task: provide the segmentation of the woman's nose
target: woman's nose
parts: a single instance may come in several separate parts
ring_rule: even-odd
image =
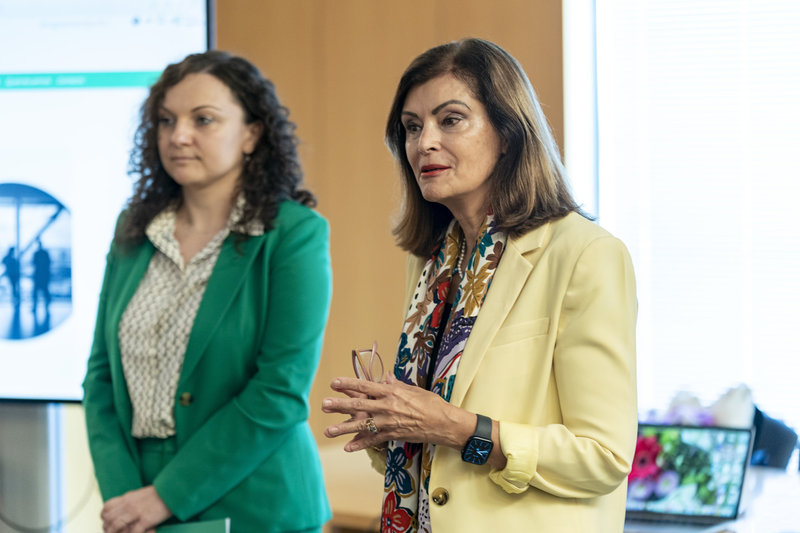
[[[174,125],[171,137],[172,142],[176,144],[189,144],[191,141],[192,133],[190,125],[185,121],[177,120]]]
[[[418,148],[421,153],[425,153],[434,150],[438,150],[440,146],[440,138],[439,131],[434,126],[428,125],[421,130],[419,138]]]

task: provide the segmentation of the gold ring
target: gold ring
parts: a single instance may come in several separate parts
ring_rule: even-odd
[[[379,430],[375,424],[373,418],[367,418],[365,421],[365,425],[367,430],[374,434],[378,434]]]

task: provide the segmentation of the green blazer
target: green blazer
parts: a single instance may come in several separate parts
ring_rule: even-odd
[[[237,244],[235,234],[227,237],[208,283],[191,332],[175,397],[176,454],[152,482],[169,509],[180,520],[232,517],[232,531],[240,533],[296,530],[321,526],[330,516],[316,444],[306,420],[309,412],[308,397],[320,355],[331,295],[328,222],[311,210],[294,202],[283,202],[271,231]],[[106,500],[143,486],[137,446],[130,433],[132,409],[121,364],[118,333],[120,319],[147,268],[155,248],[148,241],[128,251],[111,245],[100,297],[95,333],[84,384],[84,405],[90,449],[102,498]]]

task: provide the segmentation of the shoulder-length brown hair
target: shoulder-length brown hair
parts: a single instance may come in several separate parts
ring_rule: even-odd
[[[161,162],[158,146],[159,112],[167,91],[190,74],[207,73],[222,81],[231,91],[243,109],[246,124],[261,123],[262,132],[253,152],[246,157],[237,191],[244,195],[245,205],[237,224],[242,226],[254,220],[260,221],[267,230],[271,229],[281,200],[292,199],[309,206],[317,205],[312,192],[300,188],[303,176],[296,147],[295,124],[288,119],[288,109],[281,104],[271,81],[263,77],[257,68],[247,60],[222,51],[216,50],[188,55],[183,61],[168,65],[150,91],[140,110],[140,123],[137,129],[129,163],[129,174],[138,176],[133,195],[128,202],[125,215],[115,237],[118,244],[128,244],[142,241],[147,224],[160,212],[181,199],[181,187],[168,175]]]
[[[513,238],[547,222],[564,216],[572,211],[581,211],[570,193],[559,151],[529,79],[517,61],[506,51],[492,42],[474,38],[469,38],[433,47],[412,61],[399,82],[387,122],[385,141],[400,165],[404,184],[404,206],[393,232],[401,248],[420,256],[428,256],[441,241],[452,216],[449,210],[440,204],[427,201],[423,198],[405,152],[406,133],[401,116],[407,95],[415,87],[443,74],[451,74],[466,84],[486,109],[490,120],[506,149],[490,176],[490,205],[500,228]]]

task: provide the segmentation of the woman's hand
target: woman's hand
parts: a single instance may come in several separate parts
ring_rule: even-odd
[[[333,390],[344,394],[348,397],[328,398],[323,400],[323,412],[351,415],[347,421],[326,428],[325,435],[330,438],[346,434],[356,434],[345,446],[345,451],[355,451],[379,445],[389,440],[399,440],[407,442],[425,442],[453,447],[460,450],[476,428],[476,415],[454,406],[432,392],[397,381],[394,377],[390,376],[382,384],[351,378],[335,378],[331,384]],[[367,417],[371,417],[378,432],[374,434],[368,430]]]
[[[104,533],[149,533],[154,531],[156,526],[171,516],[171,512],[156,491],[154,487],[150,485],[136,490],[130,491],[118,497],[108,500],[103,507],[101,514]]]

